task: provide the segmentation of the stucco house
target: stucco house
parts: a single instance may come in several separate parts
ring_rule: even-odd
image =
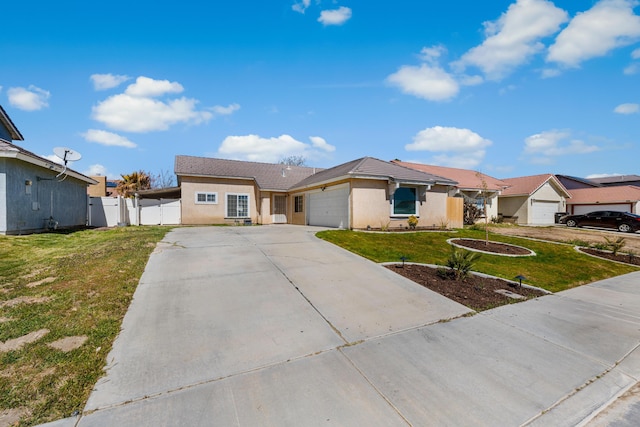
[[[510,186],[498,196],[498,208],[500,215],[506,218],[514,218],[517,224],[526,225],[547,225],[555,223],[555,214],[559,212],[566,212],[567,201],[571,196],[568,191],[554,175],[550,174],[537,175],[505,179],[501,180]]]
[[[461,197],[469,201],[473,201],[481,211],[484,209],[484,205],[486,200],[487,216],[490,219],[498,216],[498,197],[509,185],[501,180],[474,170],[446,167],[393,160],[392,162],[396,164],[439,176],[458,182],[449,192],[449,197]]]
[[[176,156],[175,170],[182,193],[182,224],[257,223],[266,224],[283,223],[357,229],[388,227],[406,227],[408,217],[414,215],[419,219],[418,226],[437,226],[462,227],[462,200],[447,196],[457,182],[370,157],[358,159],[327,169],[187,156]]]
[[[640,187],[629,185],[625,186],[597,187],[575,189],[570,190],[571,198],[567,200],[567,212],[571,214],[585,214],[593,211],[608,210],[635,213],[640,213]]]
[[[28,151],[12,143],[12,141],[24,141],[23,137],[0,105],[0,234],[18,234],[42,231],[53,228],[68,228],[85,225],[87,218],[87,185],[97,183],[90,178],[68,168],[62,175],[64,167]]]

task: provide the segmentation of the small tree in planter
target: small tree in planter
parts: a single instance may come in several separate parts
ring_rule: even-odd
[[[468,276],[474,265],[481,256],[481,254],[479,253],[457,248],[452,246],[450,255],[447,261],[447,266],[450,270],[446,271],[446,274],[455,279],[464,281]],[[440,274],[444,272],[439,272]]]
[[[413,215],[412,215],[408,218],[407,222],[408,224],[410,229],[415,230],[418,223],[418,219]]]
[[[612,254],[615,256],[626,244],[625,238],[623,237],[619,237],[616,239],[610,239],[607,237],[605,237],[606,245],[607,248],[611,250]]]

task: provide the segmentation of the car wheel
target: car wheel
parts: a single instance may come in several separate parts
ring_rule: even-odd
[[[631,226],[628,225],[623,223],[618,226],[618,230],[621,232],[631,232]]]
[[[570,219],[566,221],[566,225],[569,227],[576,227],[577,225],[576,221],[572,219]]]

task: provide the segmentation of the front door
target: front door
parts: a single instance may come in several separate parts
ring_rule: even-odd
[[[286,196],[280,195],[273,195],[272,216],[272,223],[287,223],[286,208]]]

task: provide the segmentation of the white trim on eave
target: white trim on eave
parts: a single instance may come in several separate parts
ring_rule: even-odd
[[[8,158],[12,158],[50,170],[59,173],[65,170],[64,166],[47,160],[31,156],[18,151],[0,151],[0,157]],[[99,184],[96,180],[79,173],[73,170],[67,168],[65,174],[89,184]]]

